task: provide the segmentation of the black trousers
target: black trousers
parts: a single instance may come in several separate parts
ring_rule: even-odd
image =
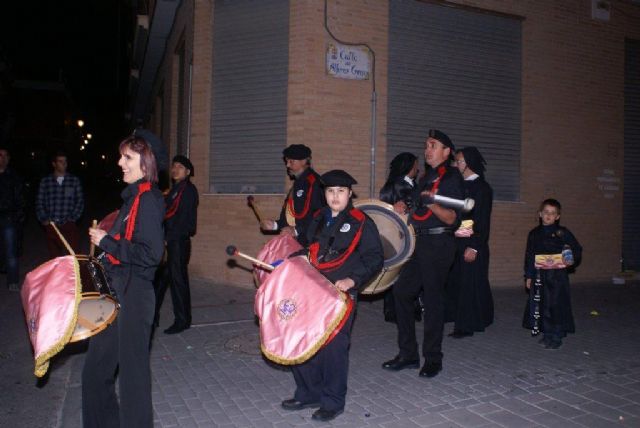
[[[190,259],[191,247],[191,240],[188,238],[183,240],[167,241],[167,261],[165,266],[158,271],[155,287],[156,289],[156,318],[163,302],[167,287],[169,287],[171,295],[174,315],[174,323],[181,326],[190,326],[192,320],[190,290],[188,272],[188,264]]]
[[[123,284],[113,284],[121,306],[118,314],[113,324],[91,338],[82,374],[82,406],[83,424],[84,428],[103,427],[125,427],[140,428],[153,426],[149,345],[155,305],[155,297],[152,282],[133,278],[125,294]],[[118,374],[119,394],[119,405],[115,390],[116,373]]]
[[[415,330],[414,311],[415,300],[423,291],[424,315],[424,326],[423,355],[428,362],[442,362],[443,355],[441,349],[442,345],[444,321],[444,290],[447,277],[455,256],[455,245],[454,236],[447,234],[421,236],[417,237],[415,249],[413,255],[403,267],[397,282],[393,287],[397,321],[399,354],[402,358],[411,359],[419,359]]]
[[[292,366],[292,371],[296,384],[295,399],[304,403],[320,403],[322,408],[332,411],[340,411],[344,409],[346,397],[349,359],[349,351],[351,330],[356,311],[354,302],[354,307],[349,317],[338,334],[332,340],[329,344],[319,350],[317,354],[303,364]]]

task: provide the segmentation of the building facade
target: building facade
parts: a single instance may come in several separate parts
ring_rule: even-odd
[[[188,154],[197,172],[193,180],[201,193],[198,232],[192,244],[191,275],[223,283],[253,287],[249,262],[229,260],[224,248],[231,243],[247,254],[255,254],[270,237],[260,232],[255,214],[247,205],[247,195],[253,195],[263,216],[276,218],[290,184],[280,154],[288,144],[305,144],[313,149],[313,166],[319,173],[336,168],[348,170],[359,182],[354,190],[361,200],[376,196],[386,177],[390,160],[401,151],[413,151],[423,161],[423,144],[428,128],[439,128],[448,134],[457,146],[478,145],[488,162],[488,180],[494,188],[490,280],[497,286],[520,286],[526,233],[537,224],[537,209],[543,198],[554,197],[563,203],[562,223],[569,227],[583,244],[584,256],[573,282],[607,280],[620,271],[623,256],[628,266],[640,269],[640,227],[633,221],[640,212],[640,178],[635,172],[640,164],[640,67],[640,5],[633,1],[550,0],[534,1],[482,0],[436,1],[402,0],[182,0],[156,0],[139,12],[132,49],[131,112],[166,141],[172,154]]]

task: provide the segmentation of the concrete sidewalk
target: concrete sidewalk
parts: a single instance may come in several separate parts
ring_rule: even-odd
[[[289,413],[280,407],[280,401],[292,396],[295,382],[287,369],[266,362],[259,353],[258,328],[253,318],[253,291],[195,280],[192,285],[194,327],[180,334],[169,336],[161,333],[172,321],[170,298],[165,299],[160,327],[154,339],[152,354],[153,396],[156,427],[271,427],[335,425],[349,427],[579,427],[640,427],[640,343],[637,334],[640,323],[640,285],[591,284],[573,286],[573,299],[578,334],[569,336],[559,351],[546,350],[520,324],[526,296],[520,289],[495,289],[496,321],[485,333],[459,340],[444,337],[444,371],[434,379],[419,378],[416,369],[394,373],[382,370],[380,364],[396,354],[396,327],[382,320],[382,301],[360,302],[352,338],[349,385],[345,413],[326,425],[311,420],[312,409]],[[64,427],[81,427],[80,375],[84,354],[67,356],[63,366],[57,364],[54,370],[69,369],[65,399],[58,425]]]

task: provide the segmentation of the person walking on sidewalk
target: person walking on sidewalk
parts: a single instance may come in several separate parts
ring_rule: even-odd
[[[23,227],[25,218],[25,205],[23,180],[9,167],[10,155],[9,150],[5,147],[0,147],[0,232],[1,248],[4,259],[3,263],[7,273],[7,287],[12,291],[19,291],[19,273],[18,254],[20,230]]]
[[[90,338],[89,346],[82,374],[82,411],[84,427],[124,427],[147,428],[153,426],[151,387],[150,354],[149,345],[155,308],[154,275],[163,255],[164,245],[163,222],[165,211],[163,195],[156,187],[158,179],[158,164],[163,157],[163,146],[159,139],[148,141],[139,136],[133,135],[122,141],[119,147],[121,156],[118,164],[123,170],[123,180],[128,186],[122,191],[123,204],[109,232],[99,228],[89,228],[90,241],[105,251],[104,266],[120,304],[120,311],[113,323],[102,332]],[[115,381],[117,373],[118,380],[119,401],[116,395]]]
[[[46,240],[49,253],[51,258],[67,255],[67,251],[51,224],[54,222],[74,251],[78,252],[79,234],[77,223],[84,211],[84,201],[82,187],[79,178],[67,172],[68,163],[66,153],[58,151],[52,158],[53,173],[41,179],[36,201],[36,214],[39,221],[46,228]]]
[[[170,327],[164,330],[164,334],[175,334],[189,328],[191,324],[191,303],[188,270],[188,266],[191,250],[191,237],[195,235],[197,222],[197,210],[199,199],[197,190],[190,179],[194,174],[194,168],[190,160],[186,156],[178,155],[172,159],[171,174],[174,183],[170,191],[165,198],[165,204],[167,208],[164,221],[167,258],[166,266],[163,267],[156,285],[156,324],[158,319],[161,306],[168,286],[170,290],[174,316],[174,322]]]

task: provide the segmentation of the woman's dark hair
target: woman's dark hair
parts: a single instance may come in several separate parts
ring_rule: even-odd
[[[407,175],[411,170],[415,164],[417,157],[409,152],[402,152],[394,157],[390,164],[390,171],[386,181],[380,192],[380,199],[385,202],[390,203],[395,203],[398,195],[395,195],[394,188],[395,183],[398,179]]]
[[[153,183],[158,183],[158,170],[156,160],[150,146],[145,139],[140,136],[133,135],[128,137],[120,143],[119,148],[120,153],[122,154],[126,147],[140,155],[140,165],[141,169],[144,174],[144,179]]]

